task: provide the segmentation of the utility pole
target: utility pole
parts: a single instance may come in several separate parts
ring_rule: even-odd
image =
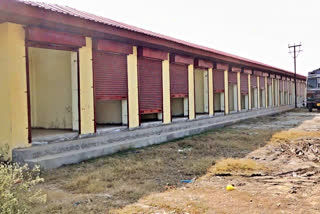
[[[300,49],[302,45],[301,46],[301,41],[299,45],[296,45],[294,42],[294,45],[288,45],[289,51],[290,52],[288,53],[293,53],[291,52],[291,48],[293,48],[293,52],[294,63],[294,76],[295,92],[295,108],[297,108],[297,91],[296,76],[296,59],[299,54],[302,50]],[[298,51],[296,50],[297,46],[299,48]]]

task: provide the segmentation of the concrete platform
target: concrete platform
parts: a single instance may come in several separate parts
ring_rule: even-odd
[[[32,145],[39,145],[62,141],[71,140],[77,138],[78,134],[78,132],[70,130],[52,129],[47,129],[33,128],[32,131]]]
[[[189,121],[144,128],[140,128],[133,130],[126,129],[118,132],[110,132],[97,136],[68,141],[53,143],[47,145],[37,146],[32,146],[28,148],[16,149],[13,152],[13,161],[23,164],[26,163],[32,166],[38,164],[44,169],[50,169],[60,167],[64,165],[71,164],[98,157],[133,148],[138,148],[155,144],[159,144],[165,142],[192,135],[217,128],[219,128],[244,120],[261,116],[276,114],[293,109],[293,106],[281,106],[273,108],[262,109],[245,112],[237,113],[225,116],[217,116]]]

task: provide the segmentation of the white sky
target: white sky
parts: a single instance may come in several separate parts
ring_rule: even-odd
[[[293,71],[293,58],[288,52],[288,44],[298,43],[302,42],[302,51],[297,59],[297,73],[306,75],[310,71],[320,67],[318,50],[320,49],[320,0],[314,0],[206,0],[135,0],[39,0],[43,2],[55,3],[72,7],[149,30],[201,45],[244,57],[291,71]]]

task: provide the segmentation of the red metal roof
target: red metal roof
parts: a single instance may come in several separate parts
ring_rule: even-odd
[[[95,15],[90,13],[77,10],[68,6],[63,6],[55,4],[23,0],[15,0],[24,4],[36,7],[41,8],[55,12],[64,14],[95,22],[131,31],[162,39],[163,39],[180,44],[214,53],[217,54],[228,57],[244,61],[271,68],[290,73],[292,74],[292,72],[272,66],[256,61],[245,58],[235,55],[231,54],[211,48],[206,47],[195,44],[181,40],[167,36],[147,30],[130,25],[103,17]],[[296,75],[301,77],[303,75]]]

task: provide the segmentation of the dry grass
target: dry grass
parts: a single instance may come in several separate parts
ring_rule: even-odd
[[[258,130],[252,133],[252,130],[244,129],[224,128],[160,145],[119,153],[109,156],[96,159],[50,171],[45,172],[43,176],[47,182],[41,187],[47,191],[48,195],[48,202],[46,206],[40,208],[35,208],[35,213],[100,213],[113,208],[118,208],[136,202],[141,198],[154,192],[161,192],[166,190],[167,186],[173,186],[178,187],[183,185],[180,180],[190,179],[204,175],[210,167],[214,164],[216,160],[223,158],[241,158],[250,152],[260,147],[265,145],[272,135],[273,131]],[[100,197],[105,194],[109,197]]]
[[[274,134],[270,140],[270,143],[280,143],[293,142],[291,141],[307,138],[320,138],[320,132],[318,131],[313,131],[295,130],[289,130],[285,131],[281,131]]]
[[[219,161],[213,166],[208,170],[209,174],[218,175],[251,175],[254,173],[267,169],[265,166],[251,159],[242,159],[228,158]]]
[[[226,127],[198,135],[163,144],[140,149],[123,152],[73,165],[50,171],[46,171],[43,176],[47,182],[39,188],[45,189],[48,194],[48,202],[45,206],[39,207],[35,207],[34,213],[107,213],[112,209],[122,208],[154,193],[164,192],[169,186],[178,187],[185,185],[179,181],[204,176],[208,170],[218,160],[226,158],[243,158],[249,153],[267,144],[273,135],[280,130],[274,129],[255,129]],[[247,160],[244,162],[235,161],[224,169],[230,171],[232,167],[246,171],[254,170],[260,167]],[[195,204],[196,210],[190,210],[194,213],[200,212],[204,209],[201,204]],[[274,121],[277,117],[264,117],[264,121]],[[175,209],[174,203],[170,203],[170,208],[163,208],[166,210]],[[242,123],[252,123],[257,120],[251,120]],[[218,162],[217,166],[225,164],[227,162]],[[178,207],[176,213],[179,213]]]

